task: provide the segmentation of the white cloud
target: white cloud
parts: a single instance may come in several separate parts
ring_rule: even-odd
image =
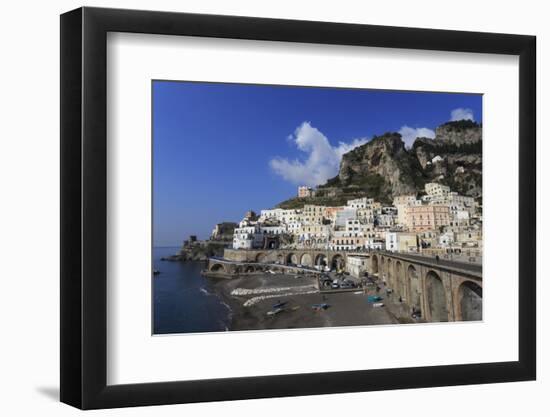
[[[465,120],[470,120],[474,121],[475,119],[474,120],[473,110],[468,108],[457,108],[451,111],[451,116],[450,120],[452,121]]]
[[[311,126],[310,122],[304,122],[295,130],[294,134],[289,136],[289,140],[296,144],[297,148],[308,155],[306,160],[289,160],[286,158],[277,157],[272,159],[269,163],[271,168],[275,173],[293,184],[300,185],[316,186],[325,183],[327,179],[334,177],[338,172],[341,159],[343,154],[367,142],[366,138],[354,140],[350,143],[341,142],[335,147],[331,145],[327,137],[315,127]]]
[[[401,135],[406,148],[411,148],[416,138],[420,137],[435,138],[435,132],[428,128],[413,128],[406,125],[403,125],[399,131]]]

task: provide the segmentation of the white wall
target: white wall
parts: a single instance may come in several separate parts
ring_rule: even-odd
[[[59,53],[59,13],[81,6],[79,1],[64,0],[55,2],[5,2],[2,9],[1,40],[2,45],[0,105],[2,116],[0,174],[4,194],[0,208],[0,222],[3,290],[0,305],[2,332],[0,363],[2,400],[0,407],[3,415],[77,415],[74,409],[57,403],[58,381],[58,274],[59,270],[58,229],[59,191],[58,187]],[[538,36],[539,213],[550,210],[547,191],[543,196],[543,182],[549,179],[549,166],[541,167],[542,154],[550,151],[550,145],[540,140],[550,132],[539,120],[550,96],[548,81],[540,77],[548,69],[550,32],[542,2],[529,0],[510,2],[484,2],[464,0],[458,3],[402,0],[389,2],[315,1],[196,0],[180,1],[88,1],[86,5],[304,19],[421,27],[534,34]],[[539,353],[539,378],[537,382],[295,398],[103,411],[93,415],[105,415],[211,415],[238,416],[252,415],[339,414],[344,409],[351,415],[364,415],[368,410],[390,416],[405,415],[442,416],[545,414],[549,408],[545,395],[550,389],[548,360]],[[549,304],[539,302],[539,352],[549,352]],[[544,279],[550,271],[547,265],[539,269],[539,294],[550,294],[550,284]],[[548,230],[549,222],[539,215],[539,235]],[[539,255],[549,251],[548,241],[540,239]]]

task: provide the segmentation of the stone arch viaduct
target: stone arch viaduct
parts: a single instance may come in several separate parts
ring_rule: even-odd
[[[376,252],[370,254],[369,265],[370,273],[387,284],[393,291],[394,297],[401,297],[402,301],[411,307],[419,308],[424,319],[429,322],[460,321],[482,320],[482,281],[481,266],[443,261],[437,261],[433,258],[385,252]]]
[[[402,302],[421,311],[422,317],[429,322],[461,321],[482,320],[482,273],[480,265],[466,264],[442,260],[438,262],[433,258],[414,255],[377,251],[375,252],[362,252],[369,257],[367,272],[393,290],[393,298],[401,298]],[[354,255],[350,252],[308,249],[286,250],[240,250],[226,249],[223,258],[209,258],[207,272],[214,275],[229,276],[237,274],[259,273],[268,271],[279,272],[293,270],[297,272],[301,267],[329,266],[332,270],[345,268],[348,255]]]
[[[325,266],[329,266],[333,269],[343,269],[347,261],[347,253],[343,251],[334,251],[310,249],[284,250],[241,250],[225,249],[223,260],[218,258],[212,258],[209,260],[208,271],[214,273],[213,268],[217,269],[222,272],[221,268],[225,268],[225,273],[231,273],[229,268],[223,266],[230,263],[249,264],[257,264],[259,268],[263,264],[274,264],[291,267],[300,265],[306,267]]]

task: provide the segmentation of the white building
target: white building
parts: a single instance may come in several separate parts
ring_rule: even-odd
[[[373,205],[374,201],[372,198],[371,198],[363,197],[365,198],[360,198],[347,201],[347,207],[349,207],[357,209],[364,209],[369,208]]]
[[[433,196],[443,196],[447,195],[450,191],[450,187],[437,183],[429,183],[425,184],[425,190],[428,195]]]
[[[454,238],[454,233],[452,232],[445,232],[439,236],[439,245],[443,247],[447,247],[454,243],[455,239]]]
[[[372,224],[374,221],[374,209],[372,208],[365,208],[361,209],[357,209],[356,216],[356,217],[364,223],[368,223]]]
[[[349,272],[352,277],[359,278],[364,277],[365,272],[367,271],[368,255],[356,254],[347,256],[346,268],[347,272]]]
[[[393,214],[379,214],[375,216],[375,224],[379,227],[393,227],[396,223],[397,216]]]
[[[260,214],[259,222],[272,221],[276,221],[287,224],[293,222],[297,221],[298,217],[298,210],[292,209],[286,209],[276,208],[274,209],[261,210]]]
[[[263,235],[280,235],[286,233],[287,231],[286,225],[276,226],[263,226],[263,225],[259,227],[259,233]]]
[[[289,234],[298,235],[303,225],[301,222],[291,222],[286,225],[287,229],[287,231]]]
[[[365,245],[366,249],[373,250],[385,250],[385,245],[384,241],[379,239],[373,238],[369,238],[365,240]]]
[[[260,228],[256,224],[251,226],[246,226],[237,228],[234,230],[233,241],[233,249],[252,249],[257,248],[261,246],[263,242],[263,233],[260,232]]]
[[[357,217],[357,209],[349,207],[345,207],[345,208],[337,212],[335,217],[334,226],[336,226],[345,227],[346,225],[347,220],[355,220]]]

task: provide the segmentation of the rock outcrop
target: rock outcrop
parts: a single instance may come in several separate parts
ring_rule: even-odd
[[[462,120],[454,122],[449,122],[437,127],[435,139],[417,137],[411,149],[406,149],[400,134],[391,132],[377,137],[343,155],[338,175],[317,188],[316,197],[304,199],[295,198],[281,203],[279,207],[294,208],[307,204],[342,205],[348,199],[368,196],[384,203],[390,203],[395,196],[410,193],[423,193],[426,182],[437,182],[448,185],[454,191],[475,197],[481,197],[482,176],[482,126],[472,121]]]
[[[381,182],[378,193],[386,199],[392,196],[416,191],[415,182],[420,173],[418,171],[418,162],[411,153],[406,150],[400,134],[396,133],[387,133],[381,136],[375,137],[367,143],[347,153],[342,157],[338,179],[343,186],[357,185],[366,189]]]

